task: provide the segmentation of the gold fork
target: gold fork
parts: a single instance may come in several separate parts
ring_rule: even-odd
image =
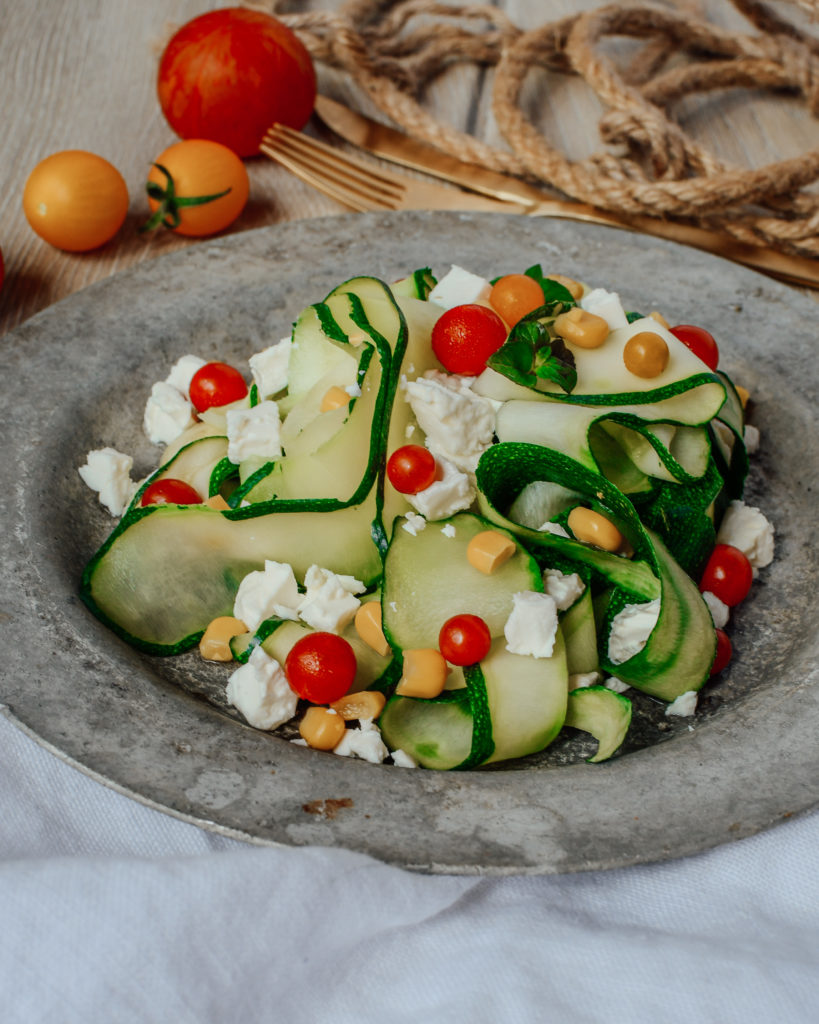
[[[260,147],[262,152],[323,193],[357,211],[412,209],[444,209],[494,211],[512,213],[528,212],[531,204],[508,202],[465,192],[458,188],[414,179],[385,169],[368,160],[360,160],[338,149],[288,127],[277,123],[268,130]]]
[[[775,278],[804,287],[819,288],[819,261],[790,255],[767,248],[744,244],[724,235],[691,225],[641,216],[623,220],[614,215],[580,203],[544,197],[537,203],[523,197],[517,202],[464,191],[446,184],[415,179],[352,156],[341,150],[280,124],[274,124],[267,132],[260,148],[262,152],[320,191],[356,211],[415,209],[440,209],[486,211],[553,217],[599,224],[663,238],[697,248],[750,267]]]

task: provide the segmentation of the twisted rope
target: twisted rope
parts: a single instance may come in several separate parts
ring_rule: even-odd
[[[614,212],[680,219],[725,231],[743,242],[761,243],[802,255],[819,256],[819,197],[806,189],[819,178],[819,149],[751,170],[723,161],[685,131],[672,115],[673,106],[689,96],[732,88],[752,88],[801,97],[813,116],[819,115],[819,40],[757,0],[730,0],[756,31],[748,34],[730,33],[705,20],[691,2],[679,1],[677,10],[613,4],[522,31],[498,8],[477,4],[454,5],[433,0],[348,0],[336,12],[278,13],[299,35],[315,59],[347,74],[384,114],[410,134],[461,158],[547,185],[571,197]],[[606,149],[581,160],[573,160],[556,147],[524,113],[520,95],[533,68],[582,77],[606,107],[598,126]],[[508,148],[495,147],[438,120],[422,106],[426,86],[458,62],[493,68],[492,112]],[[640,51],[622,68],[602,50],[604,41],[615,36],[639,41]],[[811,20],[819,17],[819,0],[793,0]]]

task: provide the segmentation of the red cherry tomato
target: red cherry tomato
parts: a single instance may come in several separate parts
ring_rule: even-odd
[[[717,344],[714,338],[706,329],[693,325],[679,325],[670,328],[671,333],[687,347],[712,370],[716,370],[719,362],[719,352]]]
[[[724,630],[717,628],[716,630],[717,644],[715,657],[709,675],[714,676],[723,670],[731,660],[733,651],[731,642]]]
[[[333,633],[317,632],[304,637],[296,642],[286,657],[285,672],[290,687],[302,698],[312,703],[325,704],[338,700],[348,692],[356,673],[357,663],[352,647],[345,639]]]
[[[511,274],[500,278],[494,285],[490,294],[489,301],[493,309],[510,325],[514,325],[523,317],[544,304],[544,295],[541,286],[532,278],[524,274]]]
[[[248,386],[239,371],[227,364],[220,362],[213,362],[203,365],[193,376],[189,391],[191,402],[199,413],[209,408],[225,406],[248,395]]]
[[[296,35],[284,24],[265,12],[241,8],[225,8],[202,14],[180,28],[167,45],[160,62],[157,85],[160,105],[172,129],[183,139],[207,139],[222,143],[242,158],[256,154],[266,130],[276,121],[301,130],[312,112],[316,94],[316,75],[309,53]]]
[[[394,451],[387,461],[387,475],[390,482],[397,491],[404,494],[415,494],[426,489],[434,482],[437,470],[437,464],[433,455],[428,449],[418,445],[406,445]]]
[[[144,506],[159,504],[181,504],[186,505],[203,503],[203,499],[194,488],[182,480],[171,478],[163,478],[148,485],[142,495],[140,504]]]
[[[508,335],[503,321],[493,309],[476,304],[465,304],[445,311],[433,327],[431,338],[432,348],[439,361],[449,372],[473,376],[479,374],[485,369],[488,358],[503,345]]]
[[[702,575],[699,587],[701,592],[710,591],[727,605],[734,606],[744,600],[751,588],[753,580],[753,572],[751,564],[743,552],[735,547],[725,544],[717,544],[713,550]]]
[[[461,614],[448,619],[439,632],[439,649],[444,658],[453,665],[464,666],[476,664],[486,656],[491,645],[491,637],[489,629],[484,620],[478,616],[470,614]]]

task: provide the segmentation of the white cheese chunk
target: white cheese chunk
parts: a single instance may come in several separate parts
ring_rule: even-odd
[[[187,397],[173,385],[166,382],[157,382],[152,386],[151,393],[146,404],[143,421],[144,431],[153,444],[168,444],[174,440],[188,427],[194,423],[194,409]]]
[[[475,303],[487,304],[492,287],[489,281],[458,266],[452,265],[450,270],[436,285],[429,294],[429,301],[447,310],[459,305]]]
[[[555,536],[561,537],[569,539],[571,537],[564,527],[557,523],[547,521],[537,528],[537,532],[547,532]]]
[[[712,617],[715,627],[723,629],[728,622],[730,613],[730,607],[726,604],[714,594],[706,591],[702,593],[702,597],[708,607]]]
[[[249,723],[259,729],[271,730],[288,721],[296,714],[298,697],[288,684],[285,674],[279,662],[272,658],[260,647],[255,647],[247,662],[234,671],[228,680],[226,698],[230,704],[238,709]]]
[[[235,600],[233,614],[239,619],[252,631],[256,630],[260,624],[268,618],[298,619],[298,607],[302,600],[292,568],[289,564],[266,560],[264,570],[254,571],[245,576],[239,586]]]
[[[389,751],[382,739],[380,731],[371,719],[362,719],[358,727],[348,728],[339,744],[334,749],[334,753],[344,756],[353,756],[374,763],[382,763],[389,755]]]
[[[442,475],[429,486],[416,494],[404,495],[410,504],[429,521],[448,518],[457,512],[469,508],[476,496],[476,490],[472,478],[465,473],[460,472],[451,462],[439,456],[436,461]]]
[[[617,693],[623,693],[629,690],[632,687],[616,677],[612,676],[605,680],[603,685],[607,688]]]
[[[504,626],[504,635],[507,642],[505,648],[513,654],[528,655],[537,658],[544,658],[552,656],[558,626],[557,607],[554,598],[548,594],[529,591],[515,593],[513,597],[513,609]]]
[[[80,467],[78,471],[83,481],[93,490],[97,492],[100,503],[106,507],[112,516],[120,517],[129,504],[137,486],[131,478],[130,473],[134,459],[110,447],[106,447],[88,452],[85,465]]]
[[[643,649],[658,620],[661,603],[659,598],[646,603],[627,605],[614,617],[608,643],[609,660],[614,664],[622,664]]]
[[[292,345],[290,337],[286,337],[277,343],[250,357],[249,363],[253,378],[260,398],[267,398],[278,393],[287,387],[289,361]]]
[[[697,706],[698,694],[696,691],[687,691],[678,697],[665,708],[665,717],[677,716],[682,717],[688,717],[694,714]]]
[[[599,672],[593,670],[592,672],[571,674],[568,681],[570,691],[574,689],[585,688],[592,686],[598,685],[601,677]]]
[[[398,749],[391,752],[391,757],[394,765],[398,767],[409,768],[414,768],[418,767],[417,762],[411,756],[401,749]]]
[[[353,618],[361,603],[354,594],[361,593],[366,589],[363,583],[348,575],[339,575],[313,564],[308,570],[304,578],[306,592],[299,607],[299,614],[301,619],[317,630],[340,633]]]
[[[608,291],[602,288],[596,288],[583,295],[579,304],[582,309],[601,317],[607,322],[610,330],[614,330],[627,326],[628,322],[618,293]]]
[[[411,407],[419,425],[426,435],[427,446],[436,456],[441,455],[462,470],[474,471],[481,454],[492,445],[495,427],[495,412],[490,402],[470,391],[468,387],[455,388],[434,377],[425,376],[405,384],[404,394]]]
[[[742,551],[748,558],[752,566],[756,569],[765,567],[773,561],[774,553],[774,528],[758,508],[746,505],[743,501],[733,500],[725,513],[716,538],[717,543],[732,545]]]
[[[411,512],[406,515],[402,528],[413,536],[417,536],[426,526],[426,521],[422,516]]]
[[[758,451],[760,442],[760,432],[757,427],[751,424],[744,425],[743,440],[748,454],[754,454]]]
[[[186,397],[189,398],[189,392],[192,379],[195,374],[206,362],[198,356],[190,354],[181,357],[173,366],[166,379],[166,383],[170,384]]]
[[[572,606],[585,590],[585,584],[580,576],[576,573],[566,574],[557,569],[546,569],[543,574],[544,591],[554,598],[558,611],[564,611]]]
[[[441,533],[449,538],[454,538],[456,535],[456,528],[451,522],[441,528]]]
[[[260,457],[266,459],[277,459],[282,453],[280,438],[281,423],[277,403],[268,399],[250,408],[230,409],[226,415],[226,425],[228,441],[227,457],[232,462],[238,464],[251,457]]]

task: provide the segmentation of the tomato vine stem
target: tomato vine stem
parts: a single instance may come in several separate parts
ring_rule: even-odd
[[[180,208],[199,206],[223,197],[232,192],[230,187],[221,192],[203,196],[181,197],[177,195],[174,179],[166,167],[156,162],[152,165],[165,175],[166,181],[164,186],[152,181],[146,182],[146,191],[149,197],[160,204],[146,223],[139,228],[141,232],[152,231],[162,225],[171,230],[178,228],[181,222]]]

